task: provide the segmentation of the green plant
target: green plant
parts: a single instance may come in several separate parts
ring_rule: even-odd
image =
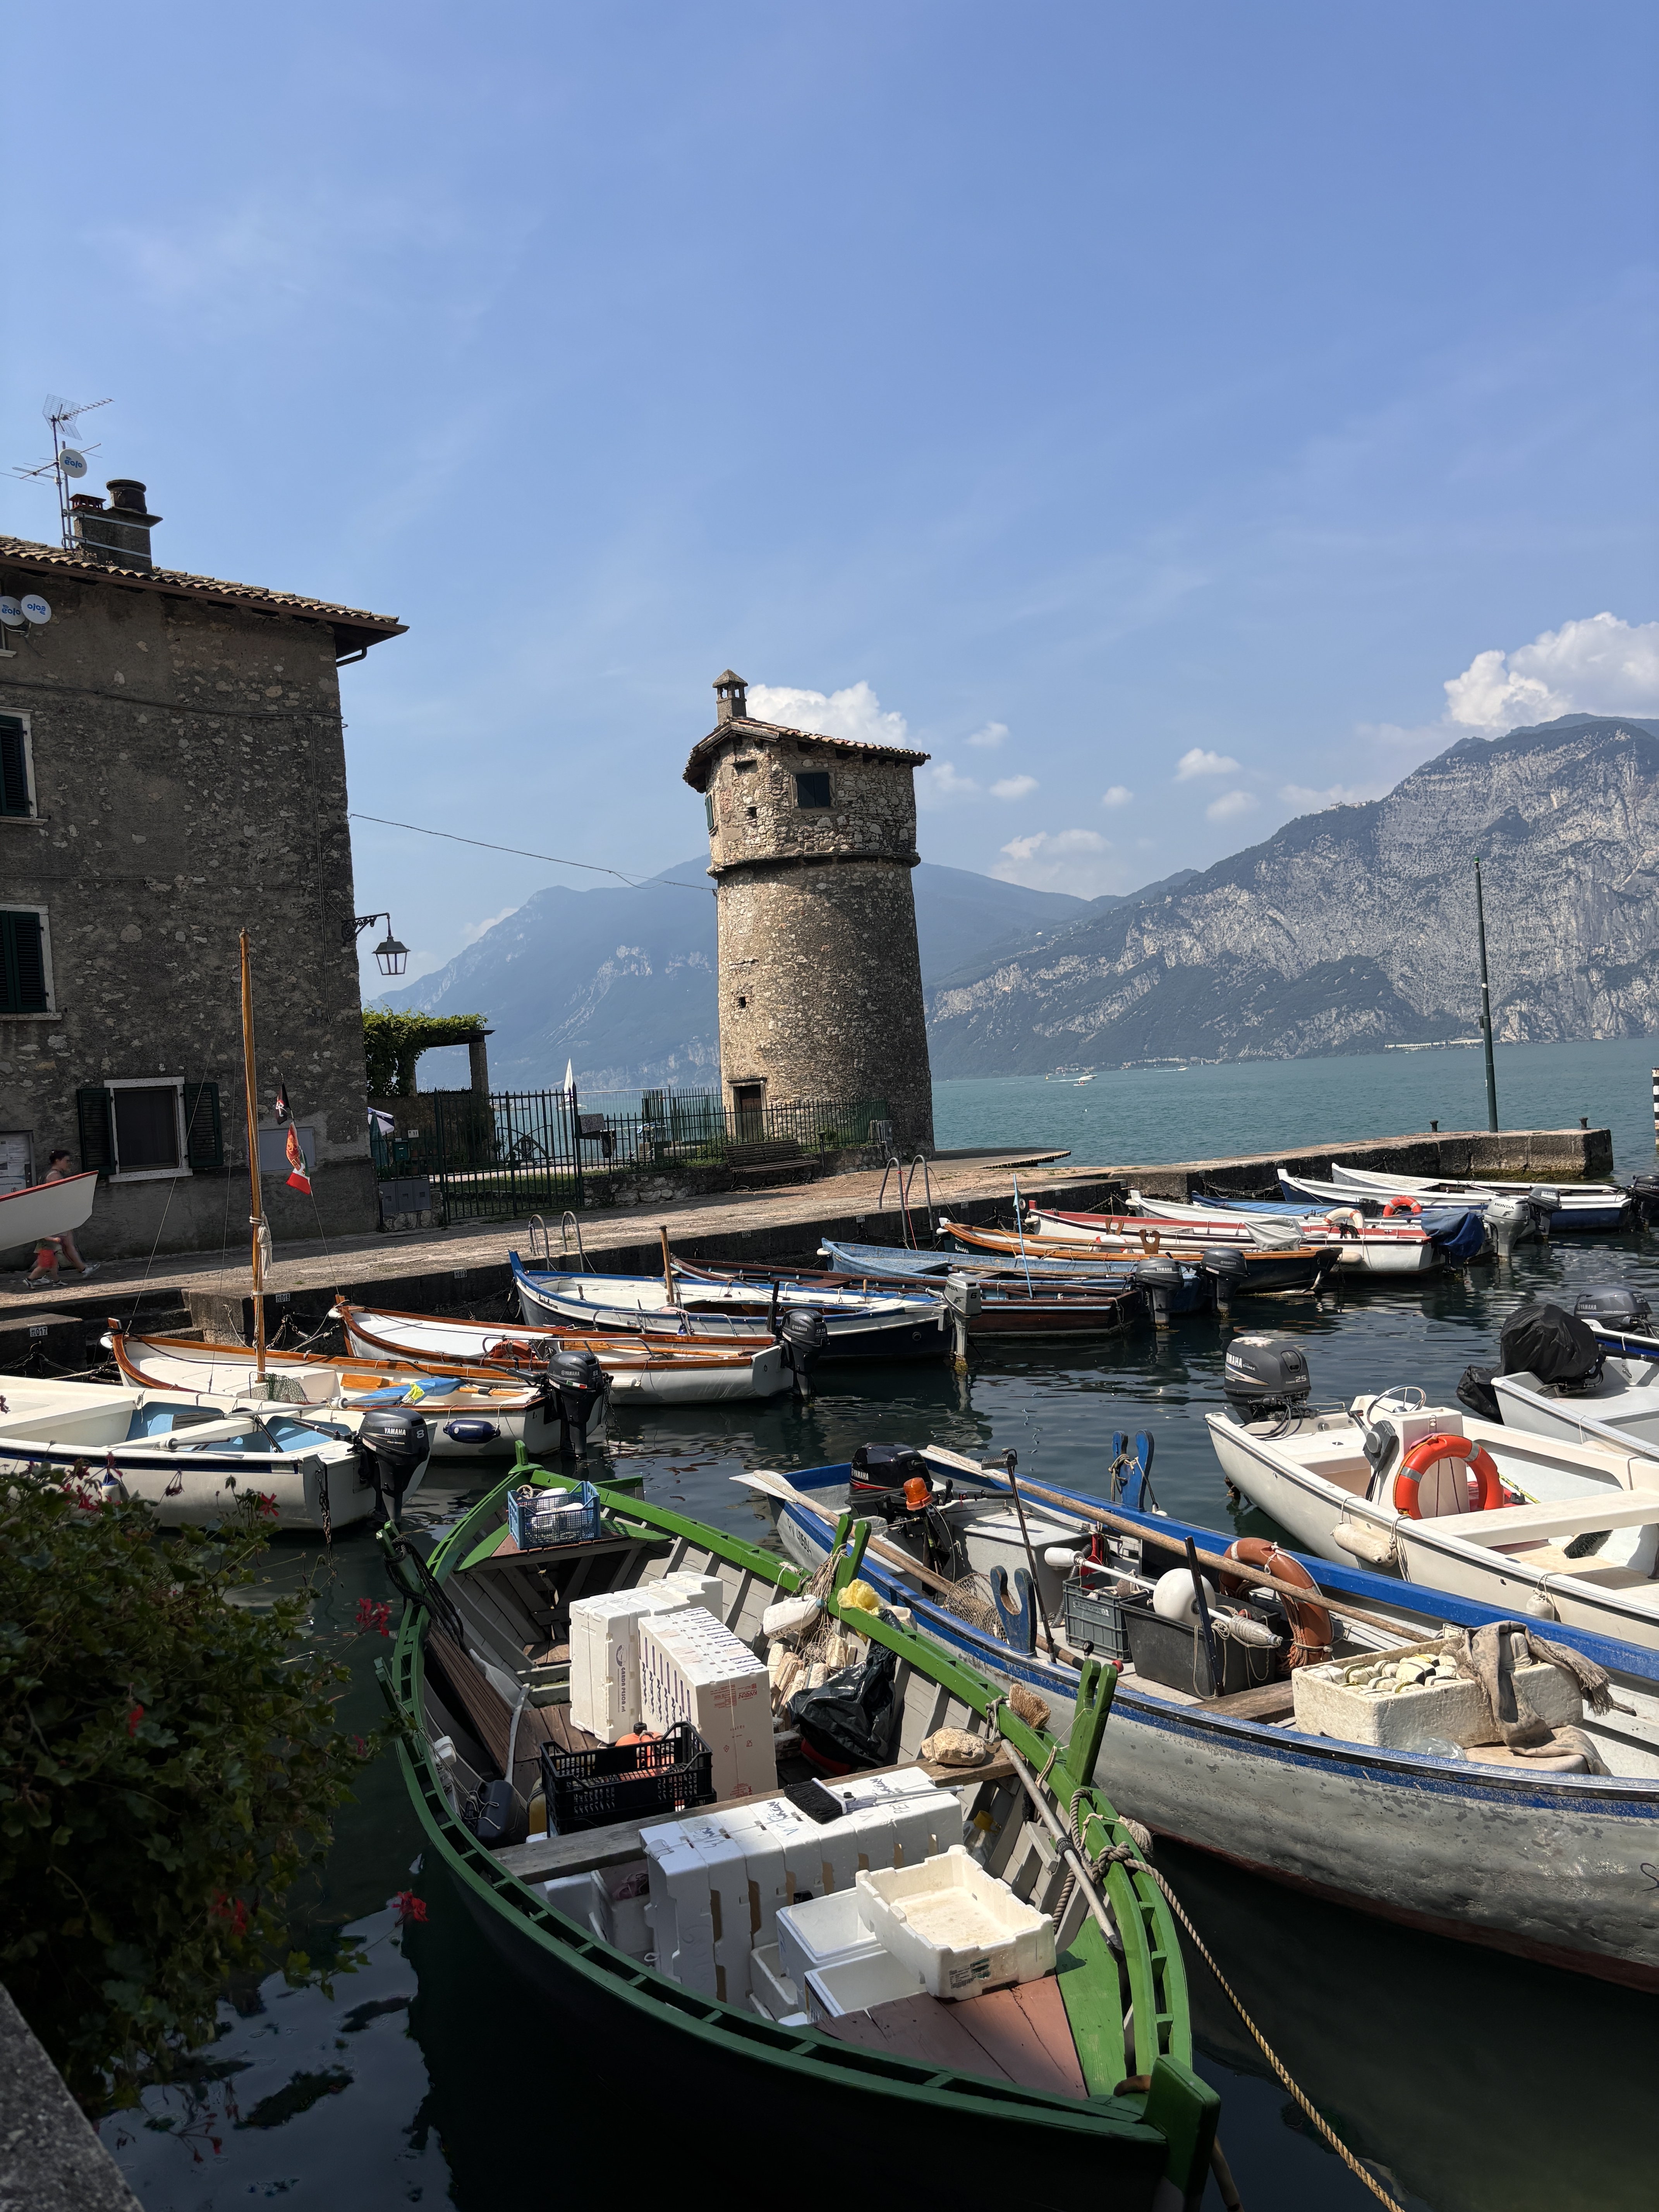
[[[368,1091],[370,1097],[409,1097],[416,1094],[416,1062],[421,1053],[434,1048],[465,1042],[483,1033],[485,1018],[480,1013],[443,1016],[365,1008],[362,1016]]]
[[[337,1730],[331,1699],[348,1674],[337,1656],[299,1638],[311,1599],[304,1589],[258,1611],[233,1601],[264,1546],[270,1502],[245,1492],[218,1528],[161,1535],[148,1506],[100,1501],[91,1486],[31,1470],[7,1476],[0,1589],[0,1976],[78,2096],[131,2101],[144,2075],[166,2074],[184,2048],[209,2038],[228,1973],[284,1963],[295,1977],[310,1968],[302,1954],[284,1954],[280,1903],[297,1874],[322,1857],[336,1808],[374,1745]],[[389,1607],[360,1608],[359,1630],[387,1632]]]

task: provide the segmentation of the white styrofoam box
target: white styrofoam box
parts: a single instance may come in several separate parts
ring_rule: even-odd
[[[608,1744],[638,1728],[641,1719],[639,1632],[641,1620],[685,1612],[698,1603],[702,1577],[686,1577],[696,1588],[688,1590],[669,1578],[646,1587],[617,1590],[573,1601],[570,1609],[570,1703],[572,1721]]]
[[[591,1871],[585,1870],[577,1874],[549,1881],[541,1886],[546,1900],[553,1908],[580,1927],[588,1925],[596,1904],[595,1876]]]
[[[726,1604],[724,1584],[720,1577],[689,1570],[678,1570],[659,1578],[652,1587],[675,1589],[684,1595],[690,1606],[707,1610],[712,1616],[723,1620]]]
[[[975,1997],[985,1990],[1035,1979],[1054,1968],[1055,1929],[1049,1917],[1018,1899],[1007,1884],[988,1874],[960,1845],[919,1864],[864,1872],[857,1878],[864,1913],[876,1937],[938,1997],[957,2001]]]
[[[742,1825],[749,1816],[742,1811],[732,1820],[675,1823],[646,1832],[644,1838],[649,1872],[652,1930],[659,1969],[685,1986],[729,2002],[741,2002],[748,1991],[747,1962],[751,1933]]]
[[[589,1917],[595,1935],[635,1958],[642,1958],[653,1947],[653,1936],[646,1910],[648,1895],[648,1861],[641,1858],[593,1871],[594,1897]]]
[[[780,1911],[776,1917],[777,1945],[782,1972],[797,1987],[804,1987],[808,1972],[869,1950],[877,1942],[860,1911],[860,1895],[855,1887],[805,1899]]]
[[[1468,1747],[1498,1740],[1490,1707],[1480,1684],[1467,1678],[1376,1697],[1346,1683],[1344,1675],[1367,1659],[1358,1653],[1348,1660],[1292,1672],[1295,1726],[1301,1731],[1398,1750],[1419,1748],[1434,1738]],[[1516,1667],[1513,1678],[1518,1696],[1551,1729],[1579,1724],[1583,1717],[1582,1695],[1574,1676],[1547,1662]],[[1433,1656],[1449,1647],[1437,1638],[1384,1654],[1391,1662],[1415,1656]]]
[[[781,1971],[777,1945],[756,1946],[750,1955],[750,2002],[767,2017],[775,2021],[800,2010],[802,2001],[797,1984]]]
[[[776,1773],[769,1682],[765,1664],[706,1610],[695,1608],[640,1620],[641,1717],[653,1729],[665,1730],[682,1720],[689,1721],[713,1753],[712,1782],[718,1800],[729,1800],[775,1789]]]
[[[811,1972],[805,1984],[809,2017],[815,2023],[925,1993],[922,1979],[902,1959],[879,1948],[868,1955],[852,1958]]]
[[[799,1895],[815,1894],[822,1881],[822,1856],[817,1844],[817,1825],[785,1798],[771,1796],[742,1809],[745,1816],[741,1831],[744,1841],[752,1941],[761,1946],[775,1942],[776,1914]]]

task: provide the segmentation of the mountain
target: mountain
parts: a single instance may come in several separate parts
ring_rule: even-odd
[[[1152,1058],[1256,1058],[1374,1050],[1385,1043],[1474,1035],[1480,1011],[1472,860],[1482,855],[1495,1035],[1506,1041],[1640,1034],[1659,1030],[1659,722],[1575,715],[1495,740],[1468,738],[1407,775],[1386,799],[1296,818],[1267,840],[1206,870],[1111,907],[1099,901],[1066,928],[1024,950],[996,949],[946,976],[930,994],[930,1046],[934,1075],[1031,1073],[1063,1062],[1103,1066]]]
[[[715,902],[700,856],[637,888],[578,890],[556,886],[538,893],[443,968],[380,1002],[436,1012],[485,1012],[490,1019],[490,1079],[498,1089],[530,1089],[558,1082],[569,1059],[586,1089],[602,1090],[669,1082],[687,1088],[718,1082]],[[987,958],[1025,953],[1096,907],[1068,895],[1036,890],[953,868],[923,863],[913,872],[924,988]],[[465,1083],[464,1053],[428,1055],[420,1065],[422,1087]]]

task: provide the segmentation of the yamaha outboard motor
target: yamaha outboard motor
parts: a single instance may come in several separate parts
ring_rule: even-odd
[[[1285,1335],[1249,1333],[1236,1336],[1228,1346],[1224,1364],[1224,1389],[1230,1401],[1247,1415],[1277,1413],[1289,1415],[1301,1411],[1310,1394],[1311,1382],[1304,1352],[1296,1340]]]
[[[406,1490],[428,1457],[431,1439],[426,1420],[421,1414],[397,1408],[371,1410],[364,1415],[357,1437],[359,1453],[388,1519],[396,1522]]]
[[[779,1336],[794,1376],[794,1394],[802,1405],[811,1405],[814,1395],[813,1376],[816,1365],[829,1344],[829,1328],[822,1310],[808,1307],[793,1307],[785,1315]]]
[[[558,1400],[563,1426],[560,1448],[580,1457],[586,1452],[587,1427],[605,1395],[608,1379],[596,1355],[589,1350],[566,1349],[553,1355],[547,1363],[548,1382]]]
[[[1534,1302],[1512,1312],[1500,1332],[1501,1374],[1530,1372],[1544,1385],[1571,1385],[1589,1380],[1600,1372],[1605,1349],[1584,1322],[1550,1302]]]
[[[1155,1328],[1161,1330],[1169,1328],[1173,1300],[1182,1289],[1183,1279],[1180,1265],[1173,1260],[1158,1255],[1138,1263],[1133,1271],[1133,1280],[1145,1295],[1152,1310]]]
[[[1609,1331],[1647,1334],[1651,1310],[1649,1301],[1639,1291],[1624,1285],[1601,1285],[1579,1292],[1572,1311],[1577,1317],[1598,1323]]]
[[[1248,1265],[1243,1250],[1236,1245],[1219,1245],[1206,1250],[1202,1262],[1205,1272],[1212,1279],[1216,1310],[1224,1317],[1231,1315],[1232,1297],[1244,1287],[1248,1274]]]
[[[1629,1187],[1633,1213],[1638,1223],[1644,1226],[1659,1225],[1659,1175],[1643,1174],[1632,1176]]]
[[[922,1498],[933,1496],[934,1483],[924,1460],[912,1447],[901,1443],[867,1443],[858,1447],[853,1455],[848,1501],[856,1508],[883,1510],[887,1502],[895,1500],[902,1510],[907,1484],[918,1480],[923,1486]]]

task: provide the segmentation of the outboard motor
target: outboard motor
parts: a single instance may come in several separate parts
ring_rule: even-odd
[[[1578,1293],[1572,1310],[1577,1317],[1598,1323],[1610,1331],[1646,1334],[1651,1310],[1650,1303],[1639,1291],[1623,1285],[1600,1285]]]
[[[957,1373],[967,1371],[969,1340],[973,1322],[981,1315],[983,1306],[983,1291],[979,1280],[964,1273],[954,1271],[945,1275],[943,1295],[950,1320],[952,1345],[952,1365]]]
[[[1216,1310],[1223,1316],[1230,1316],[1233,1295],[1244,1288],[1248,1274],[1248,1265],[1243,1250],[1235,1245],[1220,1245],[1206,1250],[1202,1262],[1206,1273],[1212,1279]]]
[[[596,1408],[604,1401],[608,1385],[605,1370],[592,1351],[566,1349],[553,1355],[547,1363],[548,1382],[557,1397],[564,1428],[561,1450],[572,1450],[578,1458],[586,1454],[586,1431]]]
[[[1486,1231],[1498,1259],[1508,1261],[1516,1243],[1538,1234],[1540,1210],[1529,1197],[1516,1194],[1504,1194],[1492,1199],[1483,1210]]]
[[[882,1511],[889,1502],[895,1501],[902,1508],[909,1484],[920,1481],[923,1502],[933,1495],[933,1480],[925,1462],[914,1448],[902,1443],[868,1443],[857,1447],[853,1455],[848,1500],[855,1508],[872,1506]]]
[[[1151,1305],[1155,1328],[1164,1330],[1170,1327],[1173,1300],[1182,1289],[1183,1278],[1178,1262],[1159,1255],[1142,1261],[1133,1270],[1133,1279]]]
[[[1287,1416],[1301,1411],[1310,1394],[1311,1382],[1304,1352],[1296,1340],[1285,1335],[1249,1333],[1236,1336],[1228,1346],[1224,1363],[1224,1390],[1233,1405],[1247,1413],[1278,1413]]]
[[[1605,1348],[1584,1322],[1548,1301],[1527,1304],[1511,1313],[1500,1332],[1501,1374],[1531,1373],[1545,1386],[1569,1387],[1592,1380],[1601,1372]]]
[[[428,1425],[422,1415],[398,1408],[371,1410],[363,1416],[357,1439],[359,1453],[389,1521],[397,1522],[406,1490],[428,1458],[431,1442]]]
[[[1659,1175],[1645,1175],[1632,1176],[1628,1188],[1634,1217],[1640,1226],[1659,1225]]]
[[[814,1396],[813,1376],[817,1364],[829,1345],[829,1325],[821,1310],[807,1307],[793,1307],[785,1315],[779,1336],[794,1376],[794,1395],[802,1406],[811,1405]]]
[[[1527,1194],[1537,1222],[1537,1233],[1540,1239],[1547,1241],[1551,1236],[1553,1216],[1561,1206],[1561,1194],[1553,1186],[1532,1186]]]

